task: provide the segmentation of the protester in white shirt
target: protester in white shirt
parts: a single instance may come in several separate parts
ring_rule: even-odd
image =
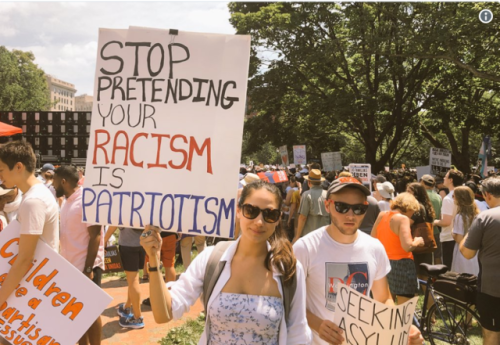
[[[305,297],[305,280],[302,266],[294,258],[291,245],[280,226],[281,194],[276,186],[262,181],[248,184],[243,190],[237,209],[237,216],[240,220],[241,230],[241,237],[227,249],[219,261],[227,261],[208,301],[207,311],[207,320],[211,320],[211,327],[206,327],[199,342],[200,345],[210,343],[222,344],[229,341],[262,345],[272,344],[287,345],[310,344],[311,333],[306,321]],[[155,320],[159,323],[164,323],[181,317],[200,296],[203,290],[204,277],[207,264],[214,247],[209,247],[195,258],[186,272],[175,282],[167,283],[171,290],[167,289],[161,273],[158,269],[161,240],[158,227],[147,226],[140,241],[150,258],[150,298]],[[285,284],[292,279],[296,275],[297,287],[290,305],[289,319],[285,320],[282,297],[283,291],[279,277],[283,276]],[[255,331],[262,340],[255,343],[251,338]],[[274,317],[266,317],[265,313],[271,313]],[[234,321],[234,314],[238,320],[243,322]],[[216,331],[211,330],[215,323]]]

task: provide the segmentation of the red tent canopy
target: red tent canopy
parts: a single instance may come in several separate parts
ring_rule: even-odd
[[[9,136],[17,134],[21,134],[23,133],[22,129],[2,122],[0,122],[0,136]]]

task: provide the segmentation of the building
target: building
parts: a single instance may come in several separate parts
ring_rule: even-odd
[[[42,111],[38,112],[0,112],[0,121],[23,129],[23,133],[8,137],[0,137],[0,143],[4,143],[12,140],[26,140],[31,144],[37,157],[37,168],[44,164],[42,163],[65,164],[73,163],[76,161],[84,161],[86,157],[89,140],[91,116],[91,112],[59,112]]]
[[[86,111],[90,112],[92,111],[93,101],[93,96],[85,94],[74,97],[76,98],[75,99],[75,111]]]
[[[56,78],[50,75],[46,75],[48,85],[50,92],[50,99],[52,105],[50,109],[52,111],[75,111],[75,95],[76,91],[74,84],[69,83]]]

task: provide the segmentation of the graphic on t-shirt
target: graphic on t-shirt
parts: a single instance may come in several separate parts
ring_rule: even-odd
[[[338,284],[342,283],[349,286],[359,292],[365,295],[368,295],[369,284],[368,263],[364,262],[358,263],[350,263],[326,262],[326,308],[334,312],[336,299],[338,288]]]

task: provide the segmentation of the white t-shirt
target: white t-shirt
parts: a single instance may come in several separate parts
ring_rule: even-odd
[[[484,201],[480,201],[476,199],[475,198],[475,203],[479,210],[481,212],[486,210],[489,209],[488,204]]]
[[[388,257],[383,246],[380,241],[358,230],[358,237],[352,244],[341,244],[332,239],[326,230],[326,226],[308,234],[297,241],[293,247],[296,257],[302,265],[306,276],[306,306],[308,310],[320,318],[333,321],[337,286],[339,282],[349,283],[350,287],[368,296],[374,281],[381,279],[387,275],[391,269]],[[328,345],[325,341],[321,340],[317,333],[313,330],[313,345]]]
[[[459,244],[455,242],[451,271],[461,273],[466,273],[473,274],[477,276],[479,274],[479,270],[478,255],[469,260],[464,257],[461,253],[459,249]],[[463,219],[461,215],[457,214],[454,219],[453,228],[453,233],[460,235],[464,235],[464,228]]]
[[[453,216],[456,212],[456,206],[453,199],[454,191],[450,191],[448,195],[443,199],[441,211],[441,217],[443,218],[444,215],[448,215]],[[452,236],[453,224],[453,217],[451,223],[448,227],[442,227],[440,235],[440,242],[454,241]]]
[[[34,185],[23,195],[21,204],[19,207],[17,218],[21,226],[20,234],[40,235],[44,242],[58,252],[59,248],[59,215],[57,203],[54,197],[47,187],[40,183]]]
[[[389,202],[384,200],[379,200],[381,201],[378,201],[379,208],[381,212],[384,211],[390,211],[390,204]]]

